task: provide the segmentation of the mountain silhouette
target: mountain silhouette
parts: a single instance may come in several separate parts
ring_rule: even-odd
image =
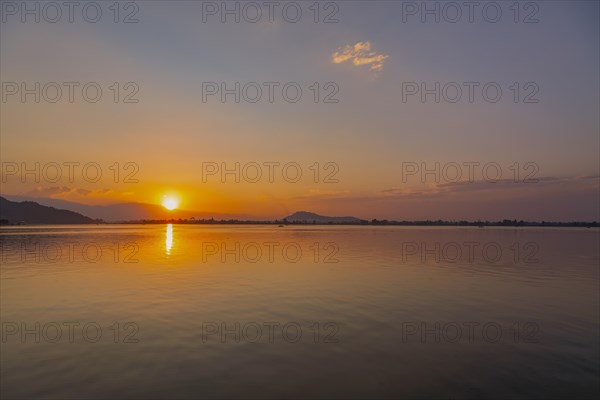
[[[32,201],[16,202],[12,201],[0,196],[0,220],[6,220],[12,224],[24,223],[29,224],[90,224],[98,222],[79,213],[71,211],[52,207],[44,206]]]
[[[296,223],[317,223],[321,224],[326,223],[337,223],[335,224],[344,223],[360,223],[363,221],[360,219],[355,217],[349,216],[338,217],[324,216],[315,213],[304,211],[298,211],[293,214],[286,217],[283,219],[289,222]]]

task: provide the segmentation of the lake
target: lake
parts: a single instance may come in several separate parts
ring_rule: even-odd
[[[22,226],[1,228],[0,318],[2,325],[0,373],[1,398],[351,398],[374,397],[405,398],[596,398],[599,394],[599,229],[568,228],[520,228],[227,225],[172,225]]]

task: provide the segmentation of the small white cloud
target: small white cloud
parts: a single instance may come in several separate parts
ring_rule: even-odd
[[[336,64],[342,63],[351,60],[354,66],[358,66],[369,65],[371,71],[379,72],[383,70],[384,63],[388,56],[389,55],[379,54],[371,50],[371,43],[368,41],[364,42],[358,42],[353,45],[348,45],[338,48],[332,55],[332,62]]]

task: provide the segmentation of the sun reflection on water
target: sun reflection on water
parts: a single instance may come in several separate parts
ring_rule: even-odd
[[[172,224],[168,224],[166,228],[166,254],[169,256],[173,245],[173,228]]]

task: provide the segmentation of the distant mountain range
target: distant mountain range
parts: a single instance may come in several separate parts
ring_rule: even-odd
[[[142,203],[124,203],[109,205],[89,205],[57,199],[37,198],[36,199],[16,196],[10,196],[10,200],[0,196],[0,219],[6,220],[11,224],[23,223],[32,224],[79,224],[96,223],[101,221],[112,222],[155,221],[176,219],[189,220],[193,218],[197,220],[223,220],[252,221],[251,217],[238,215],[187,211],[179,210],[169,211],[160,206]],[[338,217],[325,216],[305,211],[299,211],[284,218],[283,221],[291,223],[324,224],[354,224],[366,222],[352,216]]]
[[[284,218],[284,220],[293,223],[306,223],[329,224],[329,223],[336,224],[355,224],[363,222],[361,219],[354,217],[350,216],[338,217],[324,216],[310,212],[304,211],[295,212],[295,213]]]
[[[98,222],[93,219],[72,211],[41,205],[35,202],[28,201],[22,202],[16,202],[10,201],[0,196],[0,220],[5,220],[12,224],[26,223],[27,224],[90,224]]]
[[[101,219],[106,222],[140,221],[145,220],[174,219],[187,219],[191,218],[202,219],[221,219],[225,220],[250,218],[250,216],[219,213],[200,212],[181,210],[176,210],[170,211],[159,205],[133,202],[108,205],[88,205],[59,199],[43,198],[35,198],[20,196],[6,196],[8,200],[15,201],[33,201],[42,205],[69,210],[82,214],[94,219]]]

